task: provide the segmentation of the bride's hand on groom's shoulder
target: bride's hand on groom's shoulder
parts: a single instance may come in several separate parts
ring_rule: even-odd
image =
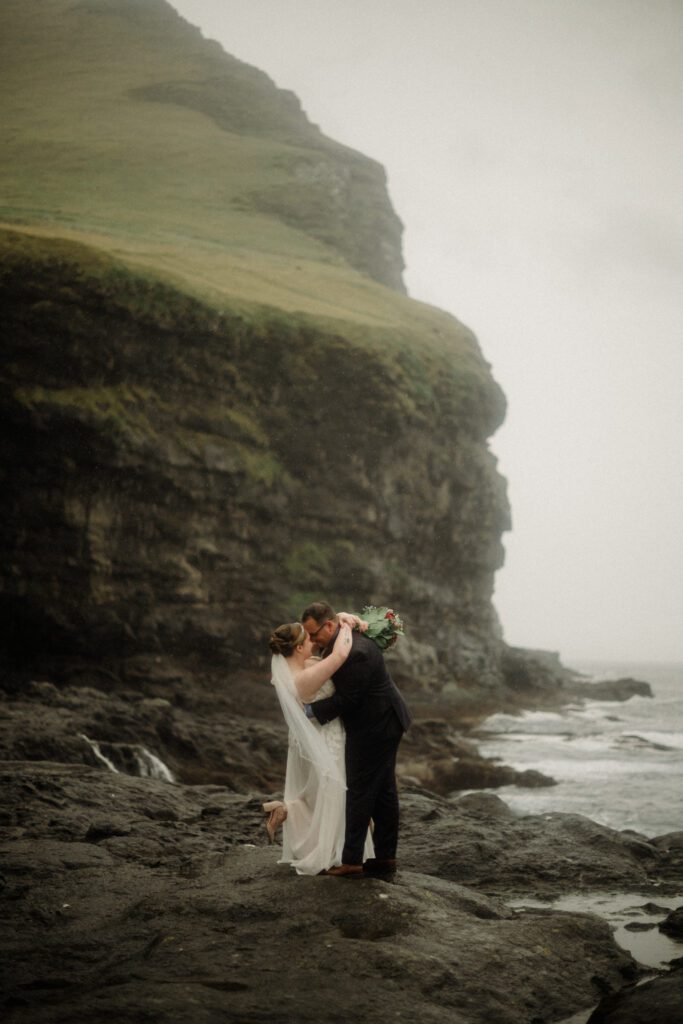
[[[368,623],[357,615],[353,613],[343,612],[339,612],[338,617],[340,624],[347,625],[352,629],[356,629],[363,634],[368,628]]]

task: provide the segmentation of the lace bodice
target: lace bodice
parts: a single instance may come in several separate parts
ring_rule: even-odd
[[[343,765],[344,755],[345,732],[340,718],[336,718],[324,725],[318,727],[329,750],[335,758]],[[332,696],[335,692],[334,682],[330,679],[325,681],[319,690],[311,700],[312,702]]]
[[[332,696],[335,692],[334,684],[331,679],[327,679],[323,684],[313,698],[311,698],[311,702]]]

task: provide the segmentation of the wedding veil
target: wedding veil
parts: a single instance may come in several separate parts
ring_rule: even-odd
[[[322,727],[316,720],[310,719],[304,713],[287,660],[282,654],[274,654],[271,661],[272,683],[275,688],[289,731],[290,748],[294,745],[301,758],[312,763],[323,778],[339,783],[346,789],[345,778],[327,745],[322,734]]]

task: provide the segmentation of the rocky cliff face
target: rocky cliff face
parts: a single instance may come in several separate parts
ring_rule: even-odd
[[[7,3],[2,11],[9,156],[3,180],[12,199],[0,248],[4,332],[0,605],[8,630],[4,653],[11,671],[67,680],[85,664],[103,666],[119,680],[265,671],[267,632],[321,595],[348,609],[367,603],[393,603],[405,617],[409,636],[398,648],[393,670],[417,692],[495,692],[503,676],[501,636],[491,602],[494,574],[502,561],[501,533],[509,526],[505,487],[486,442],[504,415],[504,401],[472,334],[453,318],[402,296],[400,229],[377,164],[327,139],[307,121],[296,99],[201,37],[164,2],[133,4],[119,0]]]
[[[4,396],[2,606],[11,625],[14,662],[43,664],[59,655],[118,662],[150,654],[230,667],[260,664],[269,626],[298,615],[308,600],[324,593],[341,606],[391,599],[405,615],[415,641],[402,645],[424,682],[495,676],[499,642],[489,598],[507,512],[503,485],[484,441],[502,414],[501,395],[482,373],[476,348],[463,331],[459,340],[468,353],[461,365],[428,362],[367,329],[359,335],[336,333],[302,317],[220,315],[170,289],[143,280],[82,248],[7,235],[2,295],[8,333]]]

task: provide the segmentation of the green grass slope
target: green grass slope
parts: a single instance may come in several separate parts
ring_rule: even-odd
[[[75,240],[115,256],[130,266],[154,274],[221,310],[269,306],[343,324],[389,329],[386,344],[397,330],[415,346],[449,360],[462,359],[485,380],[489,375],[472,334],[449,315],[402,295],[400,225],[387,198],[383,168],[365,157],[324,137],[306,118],[293,94],[276,88],[266,75],[230,56],[182,19],[165,0],[4,0],[0,8],[0,86],[3,98],[0,224],[35,235]]]
[[[0,7],[0,86],[3,98],[3,159],[0,174],[0,220],[87,241],[141,265],[154,266],[208,296],[220,296],[366,320],[386,318],[389,302],[367,279],[401,290],[400,224],[387,199],[383,169],[374,162],[325,138],[306,118],[293,94],[277,89],[265,74],[227,55],[217,43],[206,40],[162,0],[5,0]]]

